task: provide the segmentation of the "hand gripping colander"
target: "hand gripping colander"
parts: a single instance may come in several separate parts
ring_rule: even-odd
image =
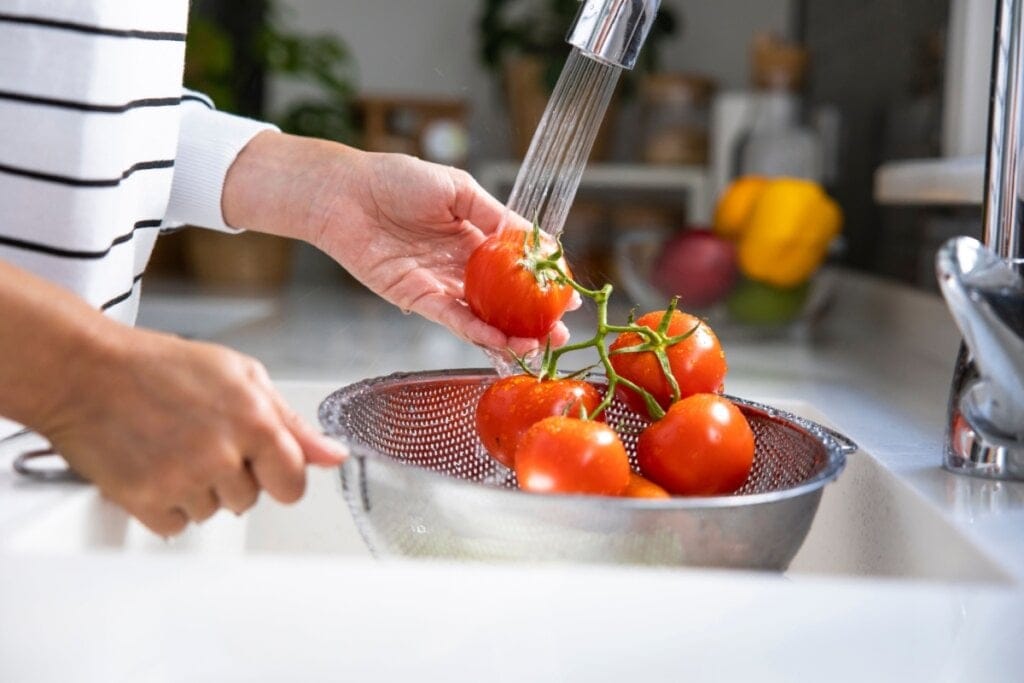
[[[808,532],[825,484],[835,479],[844,467],[846,456],[858,448],[851,441],[811,421],[762,405],[732,398],[749,420],[756,438],[755,462],[747,482],[736,495],[662,500],[531,494],[517,490],[514,473],[489,457],[476,435],[474,415],[478,399],[496,375],[485,369],[400,374],[364,381],[336,391],[320,405],[319,418],[325,431],[349,444],[352,456],[341,468],[343,493],[363,537],[375,555],[450,558],[660,564],[785,570]],[[637,433],[650,422],[617,401],[607,411],[606,420],[623,438],[634,468]]]

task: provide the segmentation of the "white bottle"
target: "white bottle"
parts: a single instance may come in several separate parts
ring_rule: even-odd
[[[740,175],[752,174],[773,177],[781,176],[803,178],[823,183],[823,171],[822,147],[817,132],[799,124],[799,99],[795,94],[779,91],[766,91],[758,94],[751,128],[739,145],[739,165]]]

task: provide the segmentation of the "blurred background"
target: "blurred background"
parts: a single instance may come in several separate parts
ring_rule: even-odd
[[[933,258],[937,246],[952,234],[980,235],[980,186],[940,204],[915,196],[912,188],[875,186],[898,160],[979,155],[984,151],[993,6],[992,0],[716,0],[666,0],[639,68],[621,81],[565,231],[568,251],[585,279],[619,282],[639,302],[659,289],[658,256],[673,237],[714,224],[725,192],[737,177],[786,175],[806,178],[835,200],[844,217],[842,236],[829,242],[828,265],[855,269],[934,291]],[[568,52],[564,37],[579,4],[573,0],[195,0],[189,34],[186,85],[212,95],[221,109],[272,120],[286,131],[335,139],[370,150],[402,152],[469,169],[493,193],[506,200],[524,151]],[[297,282],[336,283],[357,288],[335,265],[310,248],[252,234],[235,238],[189,229],[161,240],[153,268],[157,276],[215,286],[271,289]]]

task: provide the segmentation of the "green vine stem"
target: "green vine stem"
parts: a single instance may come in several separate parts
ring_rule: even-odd
[[[596,332],[592,338],[553,350],[549,343],[545,348],[539,371],[534,374],[522,358],[515,358],[521,367],[541,380],[558,378],[558,362],[567,354],[591,348],[596,349],[608,381],[608,385],[603,400],[589,415],[587,419],[593,419],[611,405],[618,385],[625,386],[641,396],[651,417],[656,420],[664,417],[665,411],[650,392],[618,374],[611,362],[611,356],[624,353],[653,352],[671,389],[673,402],[680,399],[680,388],[671,370],[666,350],[693,335],[701,325],[701,321],[685,333],[673,336],[668,334],[673,315],[678,306],[678,297],[672,298],[656,330],[635,324],[632,313],[626,325],[613,325],[608,322],[608,305],[614,288],[609,283],[597,290],[588,289],[569,276],[561,264],[563,250],[560,241],[556,250],[545,258],[540,252],[540,228],[535,222],[532,237],[528,237],[524,246],[525,256],[521,264],[532,272],[540,286],[546,287],[552,282],[570,287],[582,296],[595,302],[597,313]],[[636,333],[642,339],[641,343],[610,352],[606,343],[608,334]],[[568,376],[575,378],[589,371],[592,366]]]

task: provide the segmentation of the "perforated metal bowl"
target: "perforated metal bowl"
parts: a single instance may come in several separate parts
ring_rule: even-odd
[[[730,397],[747,416],[756,438],[755,462],[746,484],[731,496],[654,500],[583,496],[538,495],[517,491],[514,473],[489,457],[475,433],[474,412],[479,397],[496,376],[487,369],[400,374],[364,381],[336,391],[321,404],[319,414],[324,431],[348,443],[353,456],[340,468],[344,495],[368,546],[376,555],[507,560],[565,560],[587,562],[706,566],[785,570],[804,540],[818,506],[823,486],[837,477],[856,444],[818,424],[769,407]],[[623,439],[635,469],[636,434],[650,421],[615,401],[605,418]]]

